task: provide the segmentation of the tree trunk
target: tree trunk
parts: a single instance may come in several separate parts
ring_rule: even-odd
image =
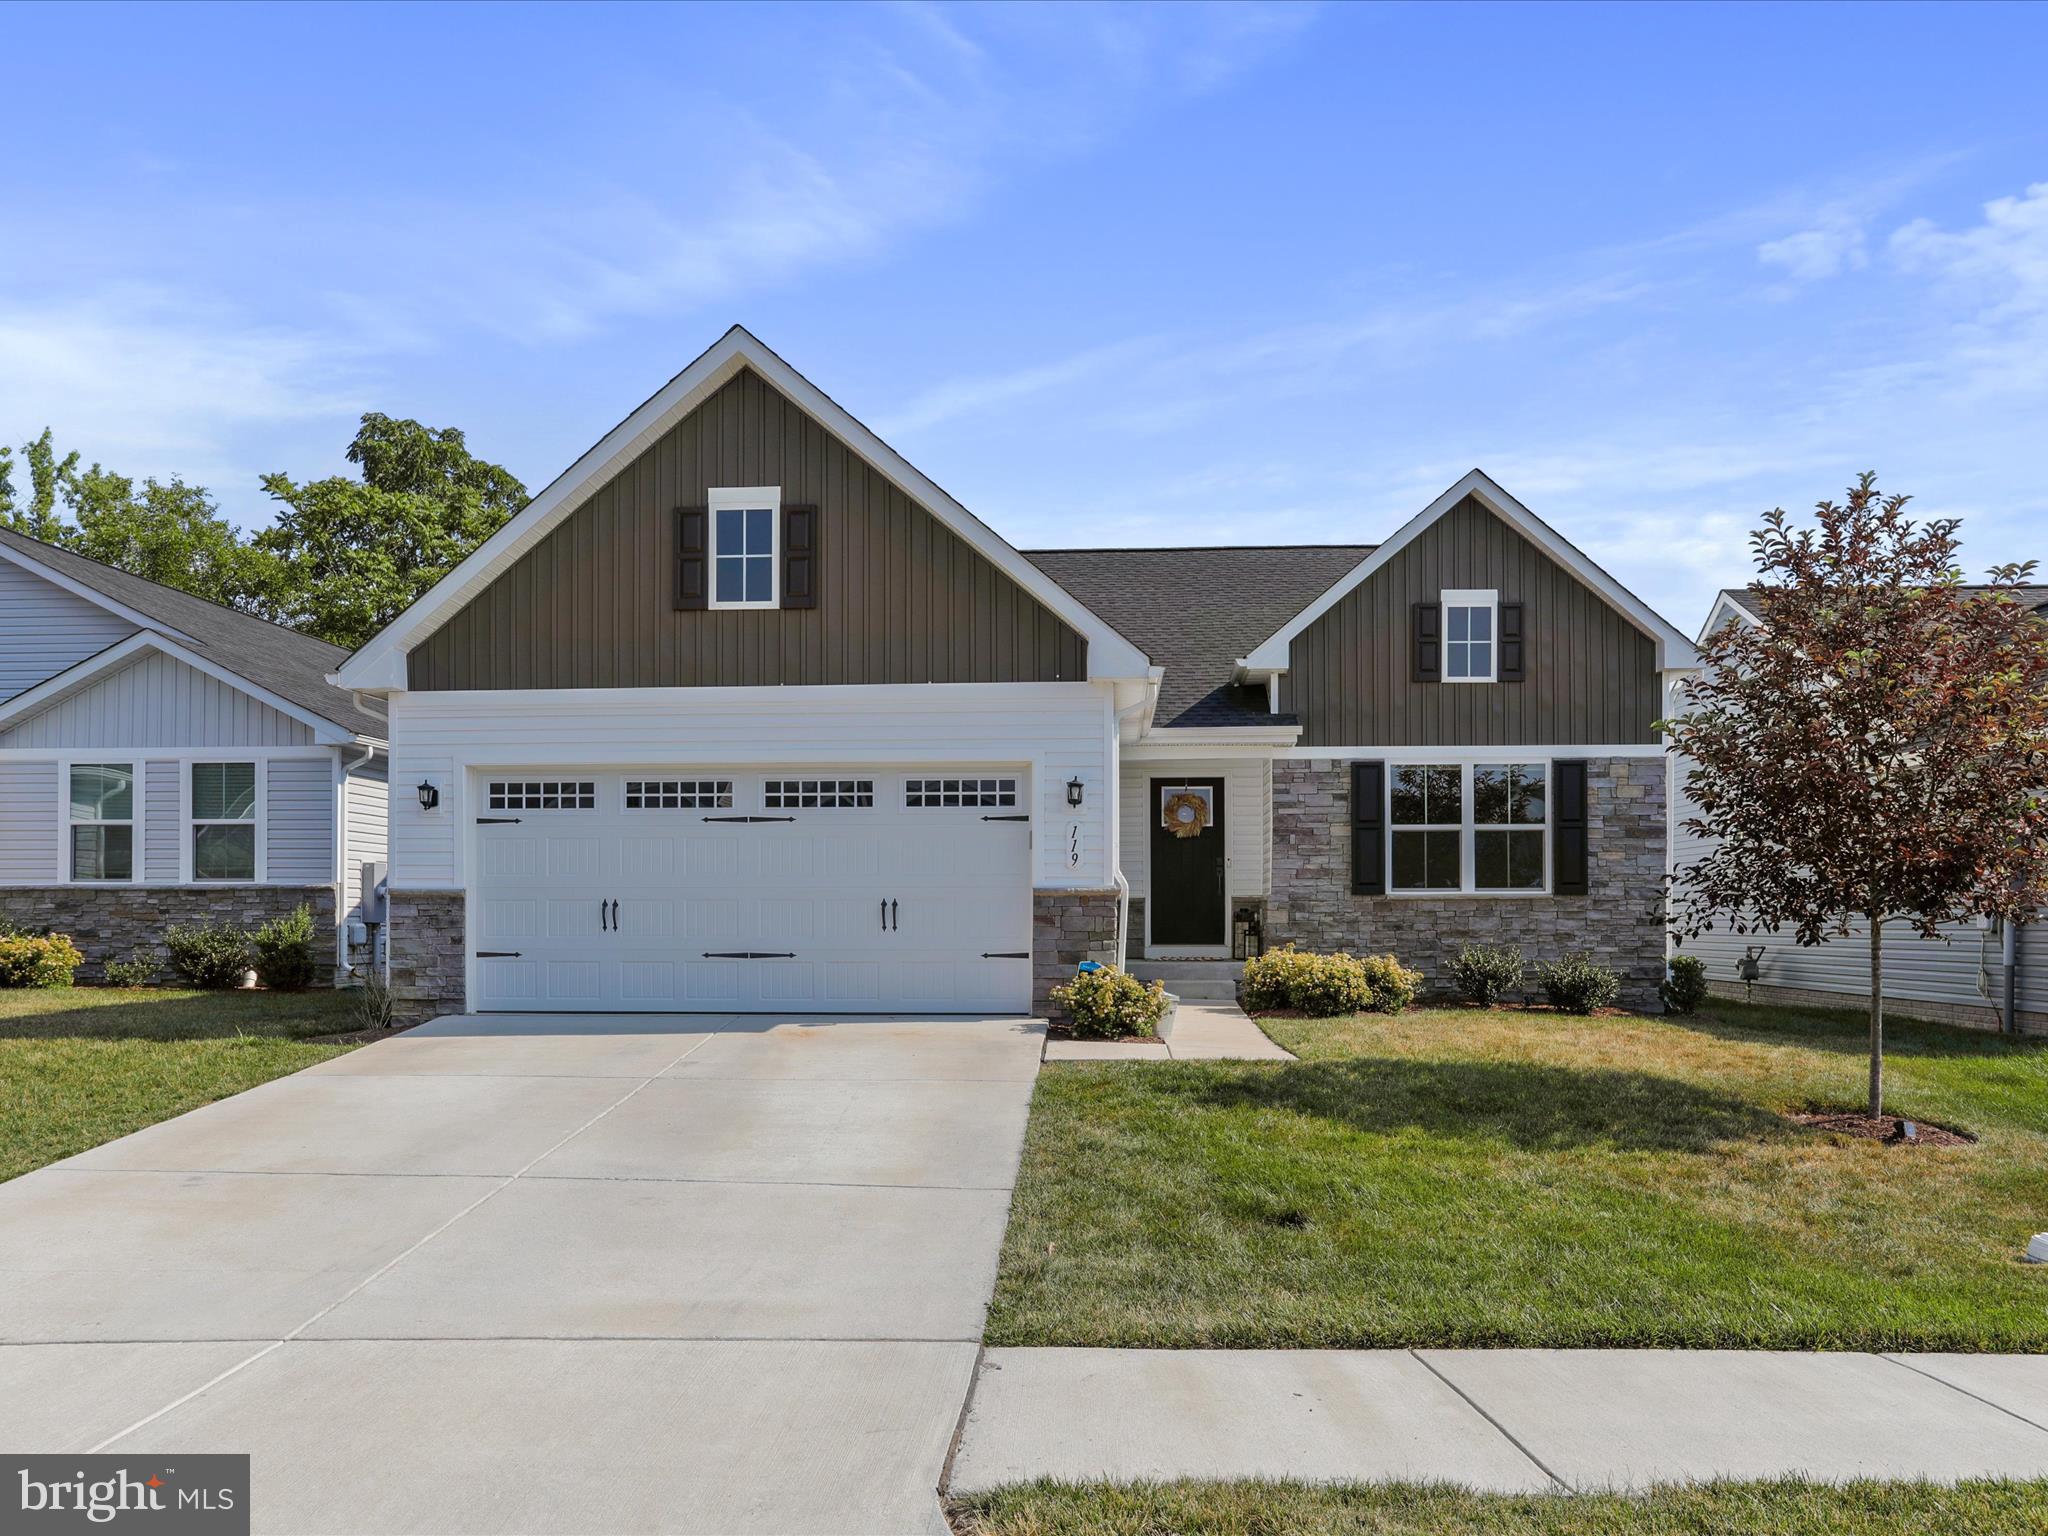
[[[1882,918],[1873,912],[1869,916],[1871,955],[1870,965],[1869,1058],[1868,1112],[1873,1118],[1882,1116],[1883,1089],[1882,958]]]

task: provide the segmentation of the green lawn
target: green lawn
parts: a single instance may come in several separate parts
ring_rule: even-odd
[[[1903,1021],[1890,1026],[1889,1108],[1977,1134],[1974,1147],[1901,1149],[1796,1129],[1780,1111],[1858,1104],[1865,1067],[1861,1019],[1819,1011],[1715,1005],[1694,1020],[1441,1010],[1330,1020],[1266,1020],[1268,1032],[1303,1058],[1299,1063],[1049,1063],[1039,1079],[987,1334],[989,1344],[1163,1347],[1633,1346],[2048,1350],[2048,1267],[2018,1263],[2029,1234],[2048,1225],[2048,1044]]]
[[[50,991],[0,991],[0,1182],[151,1124],[337,1055],[352,1047],[309,1038],[351,1030],[348,996],[332,991],[281,993],[80,988]]]
[[[2048,1482],[1980,1482],[1945,1488],[1919,1483],[1865,1483],[1831,1487],[1800,1482],[1730,1483],[1660,1489],[1646,1496],[1592,1495],[1488,1496],[1440,1487],[1185,1482],[1126,1486],[1043,1483],[1016,1486],[954,1501],[949,1509],[962,1536],[1359,1536],[1719,1536],[1767,1532],[1774,1536],[1897,1536],[1905,1532],[1996,1533],[2006,1536],[2048,1533]]]

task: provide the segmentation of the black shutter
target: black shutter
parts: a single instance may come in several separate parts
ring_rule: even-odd
[[[1553,763],[1555,806],[1553,864],[1555,893],[1561,895],[1587,895],[1589,862],[1587,764],[1586,760],[1566,760]]]
[[[1441,681],[1441,605],[1437,603],[1414,603],[1412,607],[1411,672],[1412,681],[1433,683]]]
[[[813,609],[817,606],[819,566],[818,557],[818,509],[814,504],[786,505],[783,510],[782,587],[782,607],[789,609]]]
[[[677,610],[708,609],[709,574],[708,567],[708,513],[705,507],[684,507],[677,510],[677,540],[675,606]]]
[[[1500,650],[1497,676],[1500,682],[1521,682],[1525,680],[1526,645],[1522,603],[1499,603],[1498,610],[1499,640]]]
[[[1353,762],[1351,793],[1352,825],[1352,893],[1362,895],[1385,895],[1386,869],[1384,824],[1384,763],[1375,762]]]

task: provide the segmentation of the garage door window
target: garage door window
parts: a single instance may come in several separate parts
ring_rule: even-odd
[[[733,781],[721,780],[637,780],[627,779],[624,787],[625,809],[632,810],[730,809],[733,804]]]
[[[488,804],[490,810],[593,810],[596,804],[594,781],[491,781],[488,787]]]
[[[912,778],[906,781],[906,807],[916,809],[967,807],[1008,808],[1017,804],[1017,780],[1013,778],[942,778]]]
[[[835,809],[872,808],[874,801],[872,779],[769,779],[766,784],[765,804],[768,809]]]

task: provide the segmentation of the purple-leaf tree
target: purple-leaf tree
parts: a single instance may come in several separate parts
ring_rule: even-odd
[[[1821,501],[1810,526],[1795,526],[1781,508],[1751,537],[1757,571],[1747,602],[1760,623],[1726,625],[1703,644],[1704,671],[1688,688],[1683,713],[1669,724],[1673,751],[1690,760],[1687,829],[1707,839],[1706,854],[1675,877],[1672,914],[1681,941],[1725,922],[1737,933],[1791,931],[1799,944],[1814,945],[1865,923],[1870,947],[1869,1115],[1883,1115],[1882,936],[1888,924],[1932,937],[1940,924],[1982,915],[2022,921],[2048,897],[2048,626],[2018,597],[2033,562],[1994,567],[1982,588],[1965,588],[1957,563],[1957,520],[1910,521],[1904,495],[1881,495],[1867,472],[1840,505]]]

